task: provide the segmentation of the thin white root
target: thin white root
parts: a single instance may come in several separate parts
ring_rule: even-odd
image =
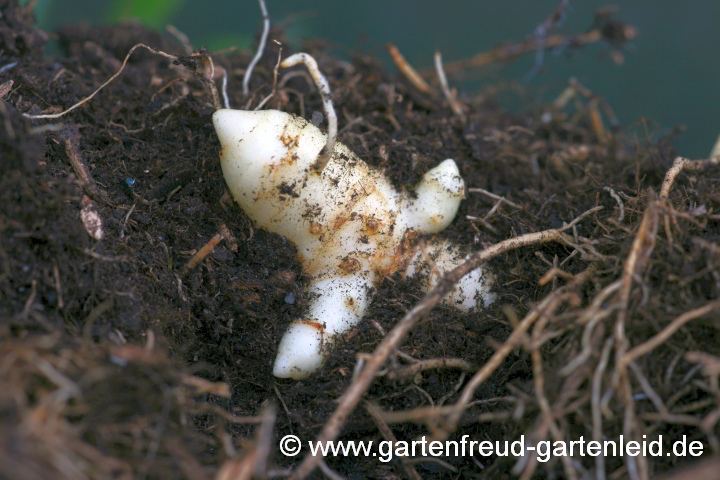
[[[436,50],[434,57],[436,70],[440,83],[442,91],[454,114],[460,118],[464,123],[465,119],[465,116],[461,106],[454,95],[450,90],[445,72],[443,67],[442,58],[440,51]]]
[[[263,30],[256,54],[251,61],[244,75],[243,82],[243,94],[246,98],[249,93],[249,84],[252,73],[256,65],[262,57],[270,30],[270,18],[264,0],[258,0],[263,16]]]
[[[223,98],[224,108],[229,109],[231,108],[228,95],[227,92],[227,87],[228,79],[227,70],[224,70],[223,74],[221,91],[222,93]]]
[[[132,47],[126,56],[119,70],[89,96],[83,99],[62,112],[53,114],[48,114],[32,115],[23,113],[24,117],[32,119],[54,119],[59,118],[88,102],[90,100],[98,93],[118,77],[123,71],[133,52],[138,48],[143,48],[154,54],[163,56],[172,60],[177,60],[176,56],[161,51],[140,43]]]
[[[10,70],[16,66],[18,62],[13,62],[0,67],[0,74],[2,74]]]
[[[607,191],[614,200],[618,203],[619,209],[619,213],[617,221],[622,222],[624,218],[624,205],[621,199],[617,193],[610,187],[604,185],[603,190]]]
[[[306,66],[321,96],[325,112],[328,122],[328,134],[327,143],[325,147],[321,152],[315,165],[316,170],[322,171],[330,159],[336,142],[337,134],[337,117],[332,103],[330,87],[327,79],[323,76],[318,67],[316,60],[310,55],[306,53],[297,53],[287,58],[280,63],[280,68],[287,68],[302,63]]]

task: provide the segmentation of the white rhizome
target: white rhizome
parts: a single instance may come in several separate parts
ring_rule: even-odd
[[[412,193],[396,189],[382,172],[369,166],[342,143],[336,143],[327,164],[320,170],[314,167],[327,143],[327,135],[306,120],[277,110],[251,111],[220,109],[213,114],[213,122],[222,147],[221,162],[224,176],[234,198],[258,226],[286,237],[295,244],[305,273],[311,277],[309,288],[310,306],[304,318],[293,321],[280,342],[273,372],[277,377],[302,379],[321,368],[337,335],[347,331],[361,320],[370,302],[371,286],[382,276],[402,271],[411,276],[423,271],[427,290],[436,285],[443,273],[463,263],[465,257],[455,245],[439,241],[420,242],[420,247],[412,248],[408,239],[415,233],[433,233],[441,231],[451,223],[464,196],[464,182],[454,161],[449,158],[425,174]],[[462,279],[445,299],[446,303],[467,311],[480,303],[489,304],[493,299],[489,276],[481,267]]]

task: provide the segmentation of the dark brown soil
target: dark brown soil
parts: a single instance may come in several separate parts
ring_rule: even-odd
[[[261,414],[268,401],[279,405],[275,439],[292,432],[305,441],[315,438],[350,383],[358,352],[373,352],[383,335],[367,321],[344,338],[322,372],[303,382],[278,380],[270,374],[279,338],[290,320],[304,314],[304,278],[291,241],[256,228],[229,196],[218,162],[219,145],[210,121],[213,108],[208,90],[181,66],[139,50],[118,79],[88,103],[60,119],[27,121],[20,113],[55,113],[86,97],[115,72],[131,47],[140,42],[176,55],[187,54],[175,38],[136,26],[68,27],[56,33],[65,55],[53,58],[41,55],[47,35],[31,27],[32,17],[12,1],[0,0],[0,47],[4,64],[19,62],[0,76],[0,84],[14,82],[0,103],[0,369],[0,478],[213,478],[234,452],[252,452],[255,425],[232,420]],[[574,275],[596,262],[594,277],[577,290],[574,301],[555,312],[546,330],[556,333],[541,346],[546,394],[565,439],[591,438],[590,380],[617,319],[615,310],[593,331],[591,358],[568,378],[557,372],[580,353],[584,324],[577,319],[602,289],[620,277],[645,211],[652,202],[675,155],[667,140],[649,144],[629,131],[615,131],[610,141],[599,142],[585,109],[568,109],[543,122],[550,107],[513,116],[494,106],[491,93],[477,98],[462,96],[467,122],[454,115],[441,95],[419,94],[400,76],[386,72],[375,59],[359,55],[348,64],[307,45],[329,79],[342,130],[340,138],[368,162],[386,170],[397,186],[411,185],[440,159],[455,158],[468,186],[486,189],[523,207],[500,206],[484,225],[465,217],[484,217],[497,201],[478,193],[470,193],[455,221],[442,235],[475,250],[516,235],[559,227],[596,205],[605,207],[570,231],[580,246],[591,243],[596,251],[573,255],[572,247],[553,243],[519,249],[493,259],[488,266],[497,276],[497,301],[491,308],[468,314],[438,306],[408,337],[401,350],[417,359],[458,357],[481,367],[512,332],[514,323],[567,278],[539,286],[538,281],[555,264]],[[670,196],[674,211],[663,211],[648,266],[638,273],[631,292],[625,332],[631,347],[643,343],[684,312],[700,307],[720,294],[718,259],[720,188],[718,169],[680,174]],[[638,436],[663,434],[665,447],[683,435],[703,443],[705,453],[718,455],[720,428],[708,417],[720,407],[717,378],[683,355],[692,350],[720,356],[720,315],[717,311],[689,323],[657,349],[634,362],[645,378],[630,376]],[[478,403],[463,418],[452,439],[513,440],[523,433],[538,440],[550,438],[538,400],[529,346],[517,347],[475,394]],[[387,411],[411,410],[446,398],[446,405],[456,402],[461,372],[452,369],[427,371],[410,382],[378,378],[365,398]],[[229,93],[232,106],[256,105],[270,90],[278,46],[271,42],[251,81],[251,100],[243,98],[240,86],[250,56],[239,52],[212,56],[229,74]],[[443,457],[450,467],[428,461],[414,464],[422,478],[510,478],[515,458]],[[380,283],[369,314],[387,332],[423,295],[417,285],[395,276]],[[322,109],[319,96],[301,75],[289,80],[267,106],[307,117]],[[347,478],[406,478],[402,464],[363,457],[328,458],[329,466]],[[346,422],[342,440],[382,440],[376,425],[362,407]],[[623,434],[624,396],[616,391],[603,418],[605,437]],[[184,264],[225,225],[236,241],[222,241],[202,263],[187,271]],[[92,239],[79,214],[89,204],[103,221],[104,239]],[[420,422],[390,425],[398,440],[412,440],[432,428]],[[652,476],[693,459],[665,457],[648,459]],[[534,478],[566,478],[559,459],[538,466]],[[607,458],[606,471],[621,479],[628,476],[622,458]],[[674,417],[661,415],[642,384],[646,379]],[[300,461],[279,455],[274,442],[271,464],[290,469]],[[625,219],[619,223],[617,203],[602,187],[624,193]],[[231,397],[224,398],[221,385],[197,387],[190,376],[229,384]],[[575,456],[578,472],[594,472],[595,459]],[[611,391],[612,358],[602,392]],[[490,411],[498,414],[496,421],[478,420]]]

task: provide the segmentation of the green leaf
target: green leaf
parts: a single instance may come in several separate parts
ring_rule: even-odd
[[[182,8],[187,0],[116,0],[112,2],[108,16],[108,20],[112,22],[116,22],[123,19],[131,18],[135,18],[140,20],[149,27],[156,28],[161,28],[168,24],[174,14]]]

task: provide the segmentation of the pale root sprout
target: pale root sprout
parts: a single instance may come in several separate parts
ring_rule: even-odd
[[[263,54],[269,33],[270,29],[270,18],[264,0],[258,0],[263,16],[263,30],[258,47],[258,49],[255,55],[252,59],[244,75],[243,82],[243,94],[246,98],[249,93],[249,84],[253,70],[261,58]]]
[[[227,92],[227,87],[228,79],[227,70],[224,70],[223,73],[221,90],[223,99],[224,108],[228,109],[232,108],[230,106],[229,98]]]
[[[335,146],[337,135],[337,117],[332,102],[330,87],[327,80],[320,71],[316,61],[312,56],[306,53],[298,53],[288,57],[280,63],[280,68],[288,68],[303,63],[306,67],[320,94],[328,124],[328,136],[326,145],[318,157],[315,167],[318,171],[322,171],[331,158]]]
[[[607,191],[614,200],[618,203],[619,209],[619,213],[617,221],[621,223],[624,219],[625,212],[624,209],[624,204],[619,196],[612,188],[608,186],[603,186],[603,190]]]
[[[460,118],[464,123],[466,119],[463,111],[454,93],[450,90],[445,72],[443,66],[441,53],[438,49],[435,53],[434,58],[436,70],[442,91],[454,114]]]

